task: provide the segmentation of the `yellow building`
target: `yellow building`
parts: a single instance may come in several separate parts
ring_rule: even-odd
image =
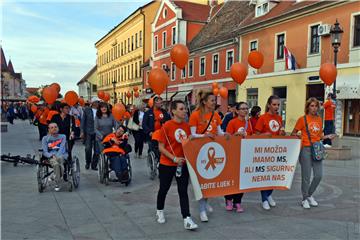
[[[112,98],[112,102],[117,102],[122,101],[127,104],[134,102],[134,86],[138,87],[140,94],[143,87],[141,65],[150,58],[151,52],[151,25],[160,4],[160,1],[152,1],[136,10],[108,33],[95,43],[97,55],[98,89],[109,93]],[[130,91],[131,97],[127,99],[126,95]]]

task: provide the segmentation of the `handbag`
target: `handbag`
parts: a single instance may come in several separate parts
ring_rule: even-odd
[[[138,131],[140,128],[140,126],[134,122],[132,117],[131,117],[128,122],[127,127],[127,128],[131,130]]]
[[[320,161],[324,160],[325,156],[325,149],[323,145],[320,141],[312,143],[309,130],[308,127],[307,121],[306,119],[306,115],[304,115],[304,119],[306,128],[307,135],[310,142],[311,146],[310,145],[312,158],[315,161]]]

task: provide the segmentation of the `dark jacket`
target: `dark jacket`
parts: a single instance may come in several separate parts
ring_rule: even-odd
[[[235,116],[232,112],[228,112],[230,113],[227,113],[224,117],[222,121],[221,128],[225,133],[228,124]]]
[[[66,140],[69,141],[70,136],[71,132],[75,132],[76,128],[75,124],[75,120],[74,117],[69,115],[69,113],[63,120],[62,117],[59,115],[61,114],[56,114],[51,118],[50,122],[56,123],[58,125],[59,131],[58,133],[60,134],[64,134],[66,136]]]
[[[85,134],[91,134],[89,135],[95,134],[94,123],[94,119],[93,112],[91,107],[86,107],[84,110],[84,112],[81,121],[81,131]]]
[[[145,140],[150,140],[150,133],[154,132],[155,122],[155,118],[153,110],[153,107],[146,112],[144,114],[142,125],[142,127],[146,136],[147,139]],[[170,115],[163,109],[161,109],[162,113],[163,113],[164,117],[161,123],[162,124],[171,119]]]

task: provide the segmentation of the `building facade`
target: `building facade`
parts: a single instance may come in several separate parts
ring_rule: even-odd
[[[160,3],[157,1],[151,1],[151,2],[139,8],[98,41],[95,45],[97,49],[97,62],[98,84],[98,90],[102,90],[109,93],[112,98],[112,102],[117,102],[121,101],[127,104],[134,102],[134,87],[138,87],[142,91],[143,87],[143,83],[141,67],[146,60],[150,58],[151,40],[149,37],[151,34],[151,25]],[[127,99],[126,95],[130,91],[131,97]]]
[[[12,101],[26,100],[28,93],[27,95],[26,88],[26,83],[24,79],[22,77],[22,73],[15,73],[14,68],[11,60],[7,63],[5,55],[2,46],[1,48],[1,89],[0,94],[1,94],[0,98],[3,100]]]
[[[92,97],[96,97],[97,95],[97,85],[99,81],[98,80],[97,66],[95,65],[77,84],[77,85],[79,89],[79,96],[83,98],[84,100],[89,101],[90,101]]]

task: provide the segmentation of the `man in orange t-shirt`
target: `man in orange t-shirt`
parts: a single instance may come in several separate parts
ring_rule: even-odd
[[[327,97],[327,101],[323,104],[323,107],[325,111],[325,116],[324,121],[325,119],[324,129],[324,133],[325,135],[332,134],[335,132],[334,125],[335,116],[335,112],[336,106],[333,100],[334,99],[334,95],[331,93],[329,93]],[[332,143],[331,139],[324,139],[323,143],[325,147],[329,147],[333,144]]]

